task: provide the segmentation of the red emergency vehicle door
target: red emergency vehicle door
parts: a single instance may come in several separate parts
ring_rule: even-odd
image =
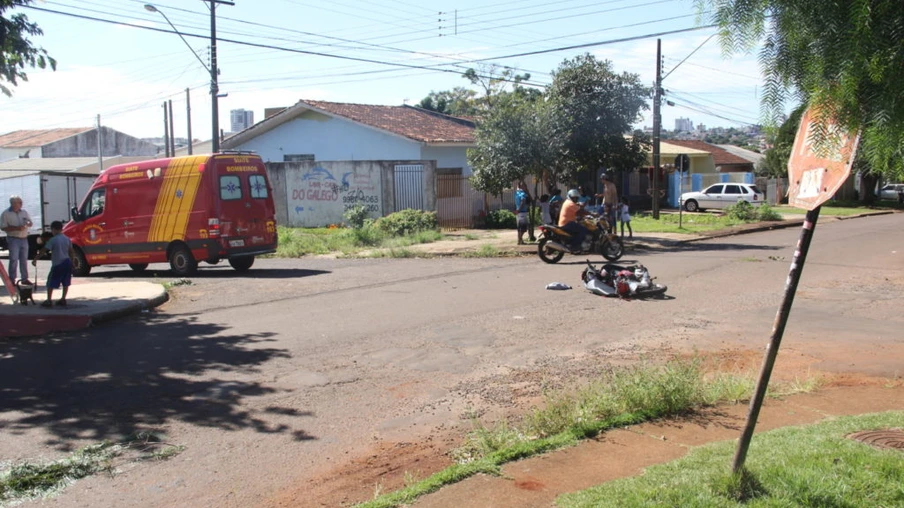
[[[216,157],[220,236],[224,246],[231,255],[239,255],[274,248],[276,240],[273,200],[264,165],[258,156],[221,156]]]

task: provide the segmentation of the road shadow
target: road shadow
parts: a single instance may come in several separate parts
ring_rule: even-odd
[[[102,329],[51,336],[38,339],[0,339],[0,431],[9,439],[35,428],[42,428],[52,435],[45,444],[64,451],[72,451],[75,442],[115,440],[142,430],[154,430],[176,421],[230,431],[250,428],[263,433],[284,433],[298,440],[316,439],[301,429],[294,420],[314,416],[311,412],[291,407],[270,406],[259,414],[246,408],[245,399],[273,394],[277,390],[247,379],[269,361],[290,356],[286,350],[266,347],[273,334],[230,335],[224,326],[199,321],[191,316],[177,320],[151,314],[117,322]]]
[[[201,267],[195,274],[186,277],[178,275],[167,269],[156,270],[151,268],[141,272],[137,272],[127,267],[109,269],[89,274],[87,278],[97,280],[106,278],[146,280],[156,278],[195,278],[214,279],[237,278],[264,279],[292,279],[330,274],[332,271],[322,270],[314,270],[290,268],[268,268],[252,269],[246,272],[238,272],[227,265],[221,266]]]
[[[633,247],[638,251],[649,252],[697,252],[751,250],[754,251],[778,251],[787,249],[789,246],[756,245],[726,242],[708,241],[703,242],[677,242],[673,244],[660,244],[638,245]]]

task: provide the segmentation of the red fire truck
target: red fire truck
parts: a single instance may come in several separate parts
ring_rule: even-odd
[[[72,241],[76,255],[73,260],[73,273],[78,276],[86,276],[94,265],[127,264],[135,271],[143,271],[152,263],[168,262],[175,274],[184,276],[195,272],[200,260],[213,264],[226,259],[237,271],[246,271],[252,266],[255,256],[275,252],[277,244],[274,201],[265,168],[259,156],[246,153],[220,153],[170,158],[113,166],[103,171],[94,182],[80,207],[72,209],[72,220],[66,224],[63,231]]]

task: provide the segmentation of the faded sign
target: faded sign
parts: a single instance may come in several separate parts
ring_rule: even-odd
[[[299,171],[291,178],[287,179],[287,200],[290,224],[304,227],[320,227],[344,222],[344,213],[356,205],[364,206],[370,218],[379,218],[382,214],[381,174],[379,165],[340,162],[328,164],[317,164],[312,168]]]
[[[789,205],[812,211],[834,195],[849,176],[859,141],[859,135],[846,132],[833,123],[826,127],[826,140],[819,146],[813,143],[813,132],[816,128],[814,115],[809,107],[802,117],[788,165],[790,182],[789,189]]]

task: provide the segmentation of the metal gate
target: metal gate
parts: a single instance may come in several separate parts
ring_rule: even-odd
[[[424,165],[396,165],[394,168],[394,211],[398,211],[407,209],[425,210],[424,187]]]

